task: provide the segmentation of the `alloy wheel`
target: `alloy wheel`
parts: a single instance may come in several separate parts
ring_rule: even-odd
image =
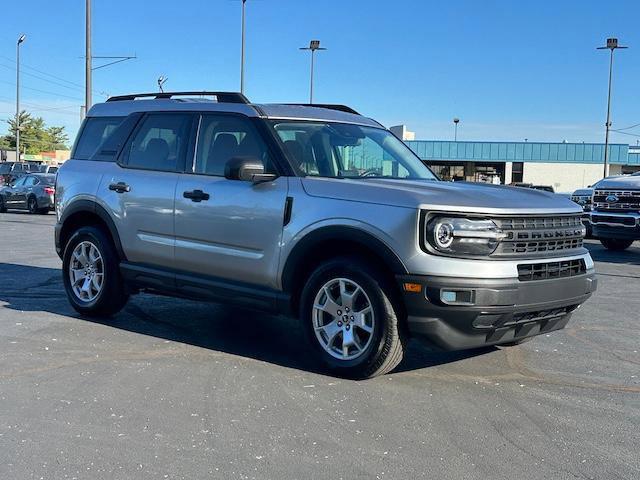
[[[71,256],[69,268],[69,274],[72,290],[75,296],[80,300],[84,302],[91,302],[98,296],[102,289],[104,277],[104,264],[99,250],[91,241],[81,241],[74,249]]]
[[[316,338],[324,350],[335,358],[342,360],[354,360],[363,354],[372,341],[375,322],[375,316],[371,301],[363,288],[351,279],[341,278],[335,278],[325,283],[319,290],[314,301],[312,315],[313,326]]]

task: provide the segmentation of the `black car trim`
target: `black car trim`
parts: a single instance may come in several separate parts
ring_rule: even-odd
[[[119,266],[126,283],[131,287],[158,293],[198,300],[208,300],[223,303],[228,303],[272,313],[288,313],[289,298],[287,294],[270,288],[242,282],[236,282],[213,276],[195,274],[176,270],[159,268],[147,265],[123,261]]]

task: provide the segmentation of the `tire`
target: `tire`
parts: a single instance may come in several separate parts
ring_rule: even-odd
[[[101,228],[92,227],[82,227],[75,231],[65,246],[63,258],[63,280],[68,299],[75,310],[80,314],[92,317],[108,317],[120,311],[129,299],[124,289],[119,267],[119,258],[110,237]],[[99,260],[91,261],[96,257],[95,250],[99,256]],[[90,271],[89,280],[86,280],[88,268]],[[71,273],[72,268],[79,274]],[[77,280],[73,283],[72,276]],[[91,251],[91,246],[96,249]],[[81,254],[79,259],[77,254]]]
[[[0,213],[6,213],[7,210],[5,205],[3,197],[0,196]]]
[[[370,378],[387,373],[397,366],[403,358],[408,341],[402,310],[394,306],[400,303],[393,298],[393,283],[384,275],[370,267],[365,262],[353,257],[340,257],[322,264],[310,275],[302,292],[300,306],[300,317],[313,352],[320,363],[339,376],[356,379]]]
[[[625,250],[631,246],[634,240],[615,239],[609,239],[601,238],[600,241],[601,243],[606,249],[614,251],[621,251]]]
[[[40,208],[38,211],[39,214],[42,215],[48,215],[48,214],[50,210],[49,208]]]
[[[28,198],[27,203],[27,209],[30,214],[34,214],[38,213],[39,209],[38,210],[37,199],[32,196]]]

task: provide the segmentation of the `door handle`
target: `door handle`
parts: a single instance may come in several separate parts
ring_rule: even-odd
[[[190,199],[194,202],[200,202],[204,200],[205,201],[209,200],[210,196],[208,193],[201,191],[203,190],[195,189],[197,190],[183,192],[183,197],[189,199]]]
[[[109,190],[114,191],[117,193],[120,193],[129,192],[131,189],[129,185],[123,182],[119,182],[117,183],[113,183],[108,186]]]

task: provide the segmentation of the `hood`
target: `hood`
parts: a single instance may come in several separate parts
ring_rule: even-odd
[[[479,213],[507,214],[512,213],[581,213],[581,208],[569,199],[553,193],[525,188],[502,186],[478,183],[433,181],[421,180],[367,179],[343,179],[304,177],[302,183],[305,190],[309,195],[314,196],[376,204],[390,205],[415,209],[440,210]]]
[[[572,194],[572,196],[591,196],[593,193],[593,188],[583,188],[585,189],[581,189],[575,190]]]
[[[636,190],[640,190],[640,176],[619,176],[617,177],[612,177],[604,179],[597,183],[596,189],[613,189]]]

